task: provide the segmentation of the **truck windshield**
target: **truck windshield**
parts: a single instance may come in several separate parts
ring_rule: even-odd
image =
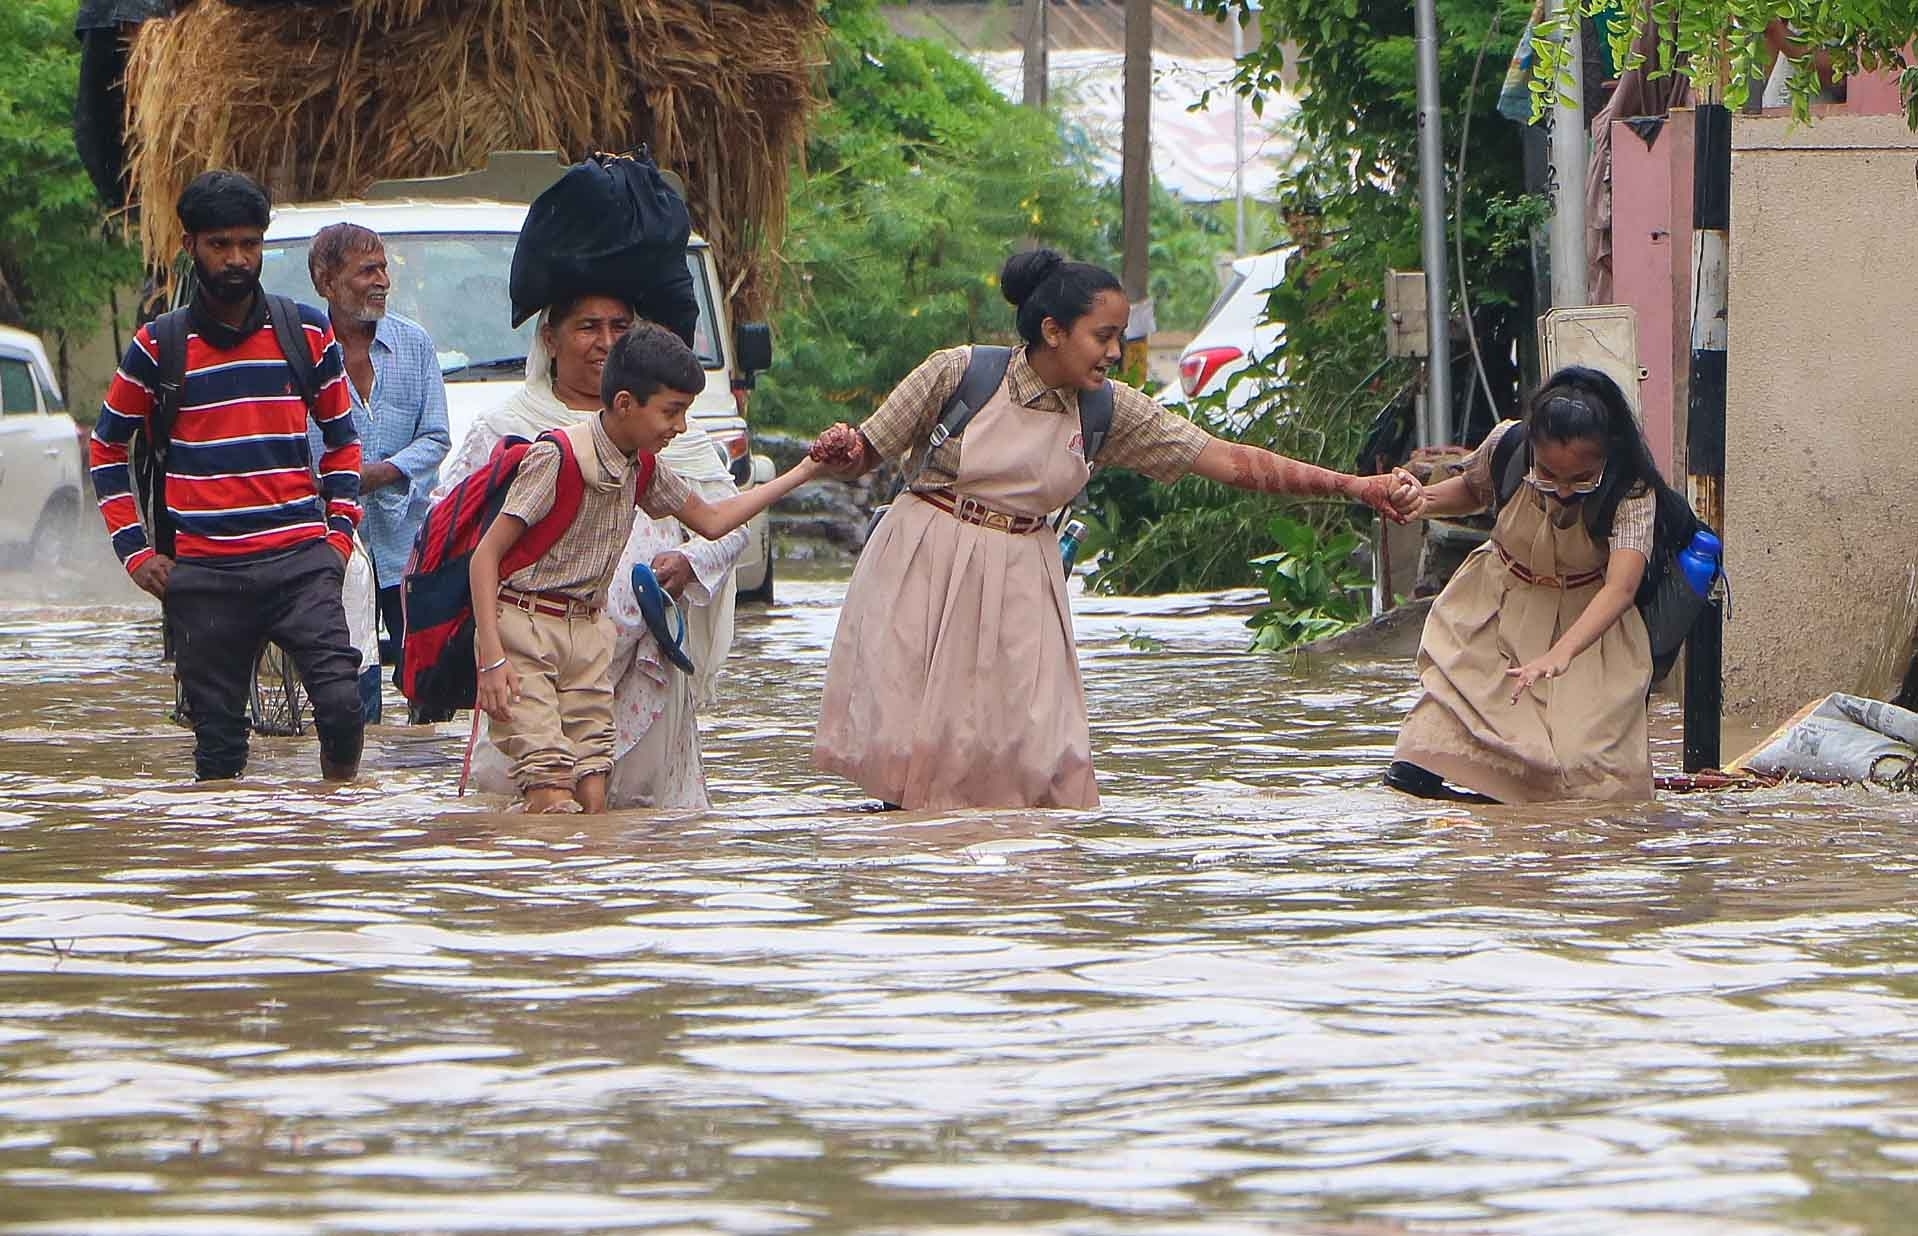
[[[521,377],[536,317],[515,330],[510,326],[509,272],[517,234],[514,233],[393,233],[383,235],[391,282],[388,309],[421,324],[431,337],[448,381],[496,381]],[[262,284],[269,291],[311,304],[319,303],[308,272],[309,240],[267,240],[264,250]],[[723,368],[709,287],[699,249],[689,249],[687,259],[700,309],[694,344],[703,368]]]

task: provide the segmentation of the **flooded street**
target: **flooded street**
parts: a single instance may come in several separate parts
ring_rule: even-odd
[[[1245,654],[1247,597],[1076,601],[1104,807],[1095,814],[864,815],[851,788],[811,773],[806,760],[842,581],[783,579],[777,608],[748,610],[704,742],[716,808],[708,815],[523,818],[453,794],[466,727],[374,730],[361,783],[332,791],[317,782],[313,740],[257,740],[250,779],[205,790],[189,783],[191,736],[171,725],[156,610],[111,590],[104,604],[22,601],[17,576],[0,615],[0,1232],[182,1236],[538,1232],[1051,1234],[1152,1233],[1910,1233],[1918,1197],[1918,916],[1912,908],[1918,804],[1880,793],[1787,788],[1610,810],[1421,807],[1375,785],[1414,685],[1409,664],[1300,663]],[[1659,771],[1677,765],[1672,706],[1660,704]]]

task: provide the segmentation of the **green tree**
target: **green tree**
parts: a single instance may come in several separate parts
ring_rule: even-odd
[[[1772,57],[1764,36],[1771,23],[1782,20],[1791,26],[1793,42],[1806,51],[1793,62],[1804,66],[1815,50],[1827,54],[1839,75],[1898,70],[1909,123],[1918,128],[1918,70],[1910,65],[1904,50],[1918,40],[1918,6],[1881,0],[1642,0],[1633,7],[1630,23],[1621,23],[1611,32],[1618,63],[1633,68],[1643,59],[1630,54],[1630,47],[1647,27],[1659,30],[1659,64],[1679,66],[1698,94],[1738,109],[1748,100],[1751,82],[1765,80]],[[1533,87],[1540,106],[1559,70],[1561,25],[1545,24]],[[1793,106],[1800,119],[1808,119],[1819,88],[1815,74],[1801,71],[1791,78]],[[1595,14],[1608,6],[1608,0],[1574,0],[1573,10]]]
[[[1268,0],[1260,6],[1261,40],[1241,59],[1234,83],[1256,109],[1281,88],[1281,72],[1297,75],[1299,157],[1281,185],[1281,206],[1298,248],[1267,309],[1285,331],[1276,352],[1241,379],[1258,387],[1234,436],[1328,466],[1349,471],[1376,415],[1408,397],[1415,366],[1385,360],[1381,298],[1386,270],[1420,266],[1416,96],[1412,6],[1401,0]],[[1493,110],[1506,64],[1529,12],[1529,0],[1440,0],[1440,65],[1449,214],[1464,254],[1462,277],[1488,373],[1482,385],[1461,348],[1455,369],[1455,422],[1468,437],[1516,407],[1518,376],[1509,357],[1531,327],[1529,240],[1545,204],[1524,194],[1520,130]],[[1114,476],[1094,483],[1111,540],[1094,585],[1115,592],[1221,587],[1255,582],[1254,560],[1270,552],[1274,500],[1191,479],[1163,491]],[[1288,512],[1331,538],[1355,519],[1347,507],[1297,504]],[[1223,21],[1246,16],[1244,0],[1199,0],[1197,7]]]
[[[1014,105],[996,92],[977,68],[938,43],[895,36],[867,0],[839,0],[825,9],[831,32],[825,82],[829,99],[808,139],[803,175],[794,178],[779,307],[773,315],[781,346],[781,364],[763,380],[755,412],[767,422],[803,431],[864,417],[913,366],[939,347],[1010,336],[1014,322],[995,280],[1006,255],[1023,240],[1048,244],[1080,259],[1116,266],[1120,218],[1117,188],[1097,182],[1089,159],[1066,143],[1053,116]],[[1217,289],[1213,261],[1231,242],[1213,213],[1191,209],[1160,189],[1153,200],[1152,282],[1163,326],[1195,325]]]
[[[77,0],[6,0],[0,12],[0,118],[0,292],[11,289],[14,317],[28,328],[51,337],[59,351],[68,340],[90,334],[113,289],[139,277],[138,257],[106,220],[72,143],[71,119],[78,82],[78,44],[72,32]]]

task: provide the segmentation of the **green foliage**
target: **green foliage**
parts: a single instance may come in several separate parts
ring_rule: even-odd
[[[111,233],[72,142],[71,121],[78,80],[78,44],[72,32],[76,0],[6,0],[0,12],[0,118],[0,276],[16,295],[27,327],[59,338],[90,332],[112,289],[139,276],[136,252]]]
[[[1279,548],[1252,561],[1271,603],[1247,622],[1256,633],[1253,648],[1266,651],[1283,650],[1348,629],[1366,616],[1360,594],[1370,583],[1352,564],[1352,555],[1361,542],[1359,536],[1349,531],[1326,537],[1307,524],[1275,515],[1267,531]]]
[[[1300,157],[1282,186],[1282,208],[1297,251],[1268,302],[1268,315],[1284,327],[1283,343],[1239,380],[1255,384],[1244,425],[1219,420],[1232,436],[1335,469],[1350,470],[1375,416],[1409,398],[1412,365],[1385,362],[1381,294],[1386,270],[1420,266],[1416,101],[1412,6],[1399,0],[1265,0],[1260,9],[1262,41],[1240,60],[1234,86],[1255,105],[1280,87],[1281,71],[1297,74]],[[1517,375],[1508,357],[1530,330],[1530,232],[1545,216],[1545,202],[1524,194],[1519,130],[1493,110],[1506,64],[1531,8],[1528,0],[1439,0],[1448,204],[1457,200],[1463,119],[1472,117],[1462,179],[1463,207],[1450,212],[1462,225],[1463,273],[1498,407],[1494,411],[1459,368],[1457,423],[1480,428],[1517,406]],[[1206,589],[1249,582],[1272,543],[1274,499],[1193,480],[1159,492],[1120,476],[1094,481],[1114,540],[1091,585],[1110,591]],[[1353,508],[1323,504],[1280,505],[1289,518],[1334,541],[1355,525]],[[1246,15],[1244,0],[1199,0],[1195,7],[1224,21]],[[1219,416],[1222,399],[1200,400],[1199,419]]]
[[[782,302],[775,316],[782,361],[762,382],[755,403],[756,420],[801,431],[816,431],[835,420],[861,420],[910,369],[936,349],[976,340],[1010,337],[1013,314],[997,288],[997,273],[1008,254],[1026,240],[1049,244],[1081,260],[1117,265],[1120,208],[1117,187],[1098,184],[1089,161],[1069,148],[1052,116],[1014,105],[998,94],[976,68],[938,43],[895,36],[865,0],[848,0],[826,8],[831,31],[825,80],[829,100],[809,137],[804,170],[792,189]],[[1152,285],[1162,324],[1195,326],[1216,291],[1213,257],[1232,243],[1215,212],[1190,211],[1161,189],[1153,201]]]
[[[1772,59],[1765,37],[1767,27],[1779,19],[1790,23],[1793,44],[1805,50],[1792,63],[1807,69],[1814,49],[1827,54],[1839,76],[1888,70],[1898,70],[1909,123],[1918,128],[1918,70],[1910,66],[1904,50],[1918,39],[1918,6],[1875,0],[1645,0],[1632,8],[1630,21],[1616,24],[1611,31],[1615,60],[1625,68],[1638,67],[1644,57],[1631,55],[1631,46],[1649,26],[1658,30],[1658,64],[1685,74],[1700,98],[1714,98],[1736,110],[1747,102],[1751,82],[1765,80]],[[1532,85],[1535,113],[1549,106],[1554,84],[1563,77],[1566,26],[1561,20],[1542,23],[1535,45],[1539,53]],[[1800,120],[1808,119],[1819,88],[1816,74],[1805,70],[1791,76],[1792,107]],[[1606,0],[1576,0],[1571,8],[1592,15],[1608,7]],[[1674,70],[1662,66],[1653,76],[1665,76]]]

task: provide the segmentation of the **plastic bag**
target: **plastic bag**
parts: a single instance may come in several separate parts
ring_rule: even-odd
[[[631,303],[640,316],[674,331],[692,347],[699,308],[686,255],[691,223],[685,202],[668,184],[644,147],[630,155],[597,154],[571,167],[533,202],[519,235],[509,275],[514,327],[551,305],[583,295],[612,295]]]
[[[350,641],[359,656],[359,668],[362,673],[379,665],[379,649],[376,626],[377,616],[377,587],[374,569],[369,555],[356,535],[352,552],[345,566],[342,599],[347,621]]]
[[[1804,709],[1767,738],[1757,749],[1734,764],[1734,768],[1819,782],[1872,782],[1888,784],[1905,780],[1918,756],[1918,713],[1883,702],[1837,692]]]

